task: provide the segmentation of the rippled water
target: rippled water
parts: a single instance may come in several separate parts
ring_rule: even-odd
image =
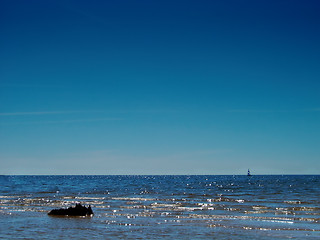
[[[166,239],[320,239],[320,175],[314,176],[152,176],[0,176],[0,238],[9,239]],[[70,217],[53,217],[46,215],[51,209],[72,206],[79,202],[86,205],[90,204],[95,214],[92,218]]]

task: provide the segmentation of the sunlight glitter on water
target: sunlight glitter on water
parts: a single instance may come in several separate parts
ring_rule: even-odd
[[[309,192],[295,192],[293,201],[286,192],[277,195],[277,199],[273,199],[272,194],[275,190],[271,179],[268,192],[260,187],[262,181],[266,187],[269,179],[251,179],[248,185],[248,179],[239,178],[236,182],[234,177],[228,176],[219,177],[215,176],[208,176],[204,178],[200,176],[189,177],[183,176],[166,176],[138,177],[110,176],[86,177],[87,187],[74,189],[68,187],[65,191],[58,178],[49,177],[49,181],[44,176],[39,180],[48,181],[47,185],[59,185],[60,193],[49,193],[43,189],[35,192],[31,187],[28,193],[15,190],[10,193],[0,193],[0,217],[8,228],[14,228],[29,221],[41,221],[37,226],[43,231],[41,222],[51,222],[60,228],[59,222],[64,222],[68,219],[50,219],[46,213],[53,208],[67,207],[72,206],[79,202],[85,205],[91,205],[95,214],[83,228],[95,230],[107,224],[109,232],[95,232],[95,236],[108,237],[124,228],[139,232],[141,238],[155,238],[165,230],[167,238],[183,239],[193,233],[194,229],[198,229],[197,238],[205,238],[214,232],[216,235],[228,233],[240,240],[243,231],[254,239],[269,237],[282,239],[286,236],[306,236],[311,238],[320,235],[320,212],[319,203],[312,194],[320,190],[314,186]],[[73,228],[68,228],[63,231],[71,232],[76,236],[82,232],[75,224]],[[82,181],[81,177],[69,179],[73,186]],[[3,227],[0,236],[7,237],[11,234]],[[298,179],[279,179],[284,183],[300,180]],[[223,188],[211,189],[214,182]],[[232,187],[233,194],[227,191],[226,186]],[[254,192],[255,198],[250,195],[246,195],[248,191]],[[22,178],[22,182],[27,182],[29,178]],[[179,237],[174,233],[181,230]],[[63,177],[64,185],[68,178]],[[268,236],[263,235],[262,232],[268,232]],[[90,187],[97,190],[90,192]],[[13,220],[15,226],[9,224]],[[125,238],[132,238],[127,234]],[[256,230],[262,233],[257,235]],[[277,186],[279,191],[282,186]],[[296,199],[300,193],[300,199]],[[183,183],[189,181],[188,185]],[[128,189],[123,191],[117,189]],[[229,179],[233,184],[228,183]],[[162,186],[159,182],[164,182]],[[108,181],[112,182],[111,186]]]

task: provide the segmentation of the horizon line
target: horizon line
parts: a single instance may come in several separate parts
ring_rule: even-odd
[[[246,176],[247,178],[247,174],[0,174],[0,176]],[[249,177],[256,176],[307,176],[305,175],[314,176],[320,176],[320,174],[311,174],[313,173],[305,174],[275,174],[269,173],[271,174],[254,174]]]

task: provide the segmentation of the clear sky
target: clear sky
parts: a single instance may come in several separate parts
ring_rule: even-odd
[[[150,0],[88,1],[73,0],[41,1],[0,0],[0,174],[245,174],[249,167],[253,174],[320,174],[320,1],[268,0],[183,1],[169,0],[154,1]]]

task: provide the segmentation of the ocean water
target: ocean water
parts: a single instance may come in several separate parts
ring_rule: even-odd
[[[71,176],[0,176],[0,239],[320,239],[320,175],[296,176],[231,176],[150,176]],[[74,206],[76,202],[91,206],[94,212],[94,217],[54,217],[46,215],[51,209]]]

